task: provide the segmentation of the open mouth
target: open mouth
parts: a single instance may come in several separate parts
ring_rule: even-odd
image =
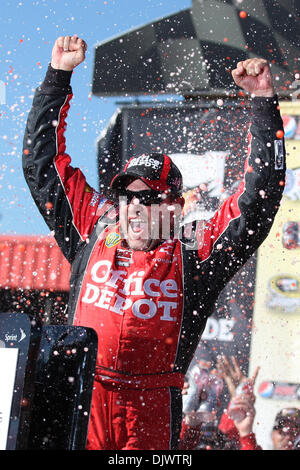
[[[140,218],[133,218],[129,219],[129,226],[133,233],[137,235],[141,235],[145,230],[147,225],[146,221]]]

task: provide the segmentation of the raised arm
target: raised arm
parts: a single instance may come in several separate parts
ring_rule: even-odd
[[[232,73],[235,82],[251,95],[252,113],[248,144],[248,153],[245,165],[244,177],[236,192],[225,201],[215,215],[204,226],[199,223],[198,240],[198,254],[203,268],[208,267],[208,274],[203,280],[210,289],[223,288],[230,279],[242,266],[264,240],[269,232],[280,204],[285,182],[285,152],[283,134],[283,125],[279,110],[278,99],[274,92],[273,80],[270,68],[264,59],[250,59],[239,63],[237,67]]]
[[[23,146],[23,167],[25,178],[38,208],[57,241],[67,259],[71,262],[79,244],[86,241],[99,217],[105,210],[107,202],[100,194],[88,185],[84,176],[80,170],[71,166],[71,160],[66,151],[65,135],[66,119],[72,96],[72,90],[70,84],[72,70],[85,59],[86,43],[75,35],[71,36],[59,37],[54,44],[51,63],[48,68],[46,76],[42,84],[37,88],[27,122]]]

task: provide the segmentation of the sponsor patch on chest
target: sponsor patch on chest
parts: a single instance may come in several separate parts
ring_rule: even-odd
[[[88,279],[82,291],[83,295],[81,301],[96,308],[107,310],[118,315],[123,315],[129,308],[135,317],[144,320],[148,320],[159,314],[160,320],[172,322],[176,321],[181,296],[180,295],[178,282],[173,277],[161,278],[157,272],[157,278],[153,274],[147,277],[142,269],[133,271],[128,273],[126,269],[114,269],[111,261],[107,260],[99,260],[92,265]],[[131,258],[125,250],[119,250],[119,262],[130,263]]]
[[[105,246],[109,248],[116,246],[121,240],[121,237],[119,233],[115,232],[113,232],[108,235],[105,240]]]
[[[131,250],[121,248],[117,248],[116,253],[115,260],[115,264],[118,266],[122,266],[129,267],[132,262],[132,256],[133,254]]]

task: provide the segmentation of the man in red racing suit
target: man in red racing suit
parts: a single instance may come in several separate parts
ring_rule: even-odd
[[[158,197],[163,194],[166,198],[162,203],[182,206],[181,189],[181,176],[167,155],[136,156],[128,162],[122,173],[112,183],[112,187],[137,197],[140,209],[133,217],[130,211],[135,207],[132,199],[121,209],[127,218],[128,238],[124,236],[124,221],[118,219],[118,206],[91,188],[80,170],[72,167],[66,149],[64,133],[72,91],[70,85],[72,70],[84,60],[86,44],[75,35],[58,38],[53,48],[52,57],[45,80],[37,89],[28,118],[24,140],[23,165],[25,177],[35,202],[71,266],[70,292],[67,316],[69,324],[92,327],[98,335],[98,353],[87,445],[87,449],[177,449],[182,419],[181,391],[186,373],[208,318],[222,289],[265,239],[271,227],[281,199],[285,175],[285,155],[283,138],[277,131],[283,129],[269,66],[263,59],[251,59],[239,63],[233,74],[234,81],[245,90],[256,95],[251,101],[253,114],[249,134],[249,144],[244,178],[235,194],[228,198],[208,222],[192,224],[192,234],[188,241],[182,236],[148,238],[145,245],[139,244],[146,217],[153,224],[149,211],[149,201],[161,202]],[[147,215],[141,219],[140,212]]]

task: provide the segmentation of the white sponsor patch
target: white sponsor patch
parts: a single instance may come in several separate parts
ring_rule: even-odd
[[[281,140],[276,140],[274,141],[275,159],[275,169],[277,170],[281,170],[283,169],[284,161],[284,156],[283,141]]]
[[[131,162],[129,164],[127,168],[132,168],[130,167],[135,166],[142,165],[147,167],[151,167],[154,169],[158,169],[161,164],[161,162],[160,161],[148,156],[141,156],[139,157],[133,158]]]

